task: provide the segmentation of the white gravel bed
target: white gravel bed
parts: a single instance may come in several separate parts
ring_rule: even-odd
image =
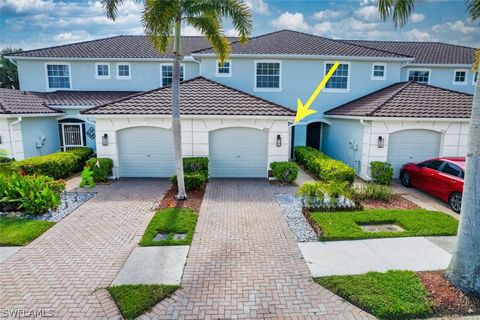
[[[277,200],[279,203],[282,212],[288,224],[294,235],[297,242],[301,242],[318,241],[318,238],[308,222],[302,213],[302,207],[300,199],[291,194],[276,194]]]

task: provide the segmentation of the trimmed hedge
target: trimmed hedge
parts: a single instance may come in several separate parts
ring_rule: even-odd
[[[272,162],[270,165],[272,172],[273,175],[279,182],[284,183],[290,183],[290,184],[294,183],[298,175],[298,166],[293,162],[283,161],[285,162]]]
[[[11,158],[5,157],[0,156],[0,164],[10,163],[11,162],[12,162],[16,160]]]
[[[113,160],[108,158],[92,158],[88,160],[87,160],[86,164],[88,165],[93,173],[92,177],[95,182],[103,182],[108,181],[108,178],[113,175],[112,174],[113,164]]]
[[[384,185],[390,185],[393,177],[394,172],[393,168],[391,164],[387,162],[375,161],[371,161],[373,162],[370,162],[372,178],[374,182]]]
[[[79,147],[67,151],[68,153],[72,153],[78,156],[79,157],[78,166],[78,171],[80,171],[82,170],[85,163],[94,153],[93,149],[86,147]]]
[[[57,179],[64,178],[69,176],[78,171],[80,157],[74,153],[64,152],[60,152],[47,155],[29,158],[24,160],[11,163],[9,166],[16,171],[24,171],[26,174],[31,175],[35,174],[48,176]]]
[[[205,185],[208,180],[209,173],[208,166],[208,157],[188,157],[183,159],[184,174],[185,190],[189,191],[201,189]],[[177,175],[171,177],[170,180],[174,186],[178,188],[177,181]]]
[[[355,176],[355,170],[341,161],[333,159],[313,148],[309,147],[297,146],[295,149],[295,156],[297,161],[305,166],[307,170],[316,175],[320,179],[326,181],[330,181],[334,180],[339,181],[346,181],[353,183]]]

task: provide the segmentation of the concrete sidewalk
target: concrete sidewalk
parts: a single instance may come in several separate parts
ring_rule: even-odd
[[[400,270],[425,271],[446,269],[450,261],[452,255],[445,250],[452,246],[456,237],[411,237],[407,238],[394,238],[342,241],[328,241],[297,243],[313,276],[347,275],[356,274],[361,274],[371,271],[383,272],[389,270]]]

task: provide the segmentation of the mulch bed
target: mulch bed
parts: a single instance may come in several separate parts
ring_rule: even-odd
[[[480,314],[480,297],[478,296],[467,295],[454,287],[445,276],[444,271],[433,271],[429,272],[417,272],[417,273],[425,287],[427,291],[428,297],[434,307],[434,312],[436,316],[457,315],[465,315]]]
[[[421,209],[420,207],[398,194],[393,194],[390,202],[386,202],[379,200],[365,200],[361,201],[361,203],[365,209],[411,209],[409,210]]]
[[[161,201],[157,209],[171,208],[175,207],[176,208],[189,208],[198,213],[199,213],[205,191],[205,187],[199,190],[195,190],[187,192],[187,200],[177,200],[175,196],[177,195],[177,188],[174,186],[172,186]]]

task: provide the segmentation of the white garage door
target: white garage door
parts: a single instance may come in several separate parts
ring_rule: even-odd
[[[267,132],[260,130],[249,128],[226,128],[209,132],[209,148],[210,176],[218,178],[263,178],[267,177],[267,163],[268,141]]]
[[[169,177],[175,174],[175,162],[172,131],[166,129],[151,127],[132,127],[134,128],[123,129],[118,132],[117,138],[119,157],[119,177]]]
[[[396,178],[398,177],[401,166],[408,162],[418,162],[439,156],[440,144],[440,133],[428,130],[403,130],[405,131],[400,131],[390,134],[388,145],[388,156],[387,161],[391,163],[395,171],[394,176]]]

